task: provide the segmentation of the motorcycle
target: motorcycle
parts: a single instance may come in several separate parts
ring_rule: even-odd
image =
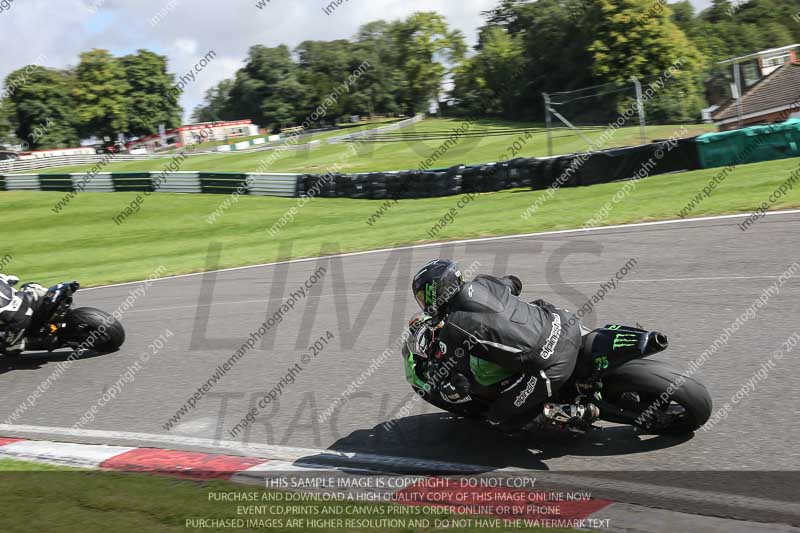
[[[112,315],[101,310],[89,307],[72,308],[73,296],[81,287],[77,281],[60,283],[49,288],[25,333],[26,342],[25,351],[45,350],[49,352],[63,348],[71,348],[81,354],[88,351],[102,354],[117,351],[125,341],[125,332],[121,323]],[[6,355],[0,348],[0,354]]]
[[[712,412],[712,400],[706,387],[694,378],[663,362],[645,358],[668,349],[667,336],[659,332],[619,325],[607,325],[591,331],[585,328],[575,368],[570,378],[549,402],[586,406],[588,410],[593,405],[598,419],[614,423],[631,425],[643,434],[681,434],[694,432],[708,420]],[[423,316],[411,322],[412,341],[404,344],[403,351],[406,379],[418,395],[436,407],[460,416],[484,420],[489,407],[500,394],[502,384],[521,377],[489,361],[470,356],[470,367],[473,377],[464,392],[469,399],[459,403],[446,402],[436,391],[436,380],[447,373],[442,371],[443,361],[426,352],[436,343],[436,325],[431,317]],[[589,428],[560,424],[554,421],[550,426],[582,433]],[[529,422],[519,425],[522,432],[533,428]]]

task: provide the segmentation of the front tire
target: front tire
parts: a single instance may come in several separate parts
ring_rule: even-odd
[[[109,353],[117,351],[125,341],[125,332],[121,323],[111,315],[99,309],[86,307],[71,310],[67,316],[66,324],[67,336],[70,342],[87,351],[93,351],[99,353]]]
[[[620,409],[616,412],[605,410],[600,414],[603,419],[615,422],[631,424],[648,433],[657,434],[677,434],[690,433],[698,429],[710,418],[712,411],[712,399],[706,387],[698,381],[667,364],[656,360],[638,359],[629,362],[608,372],[603,377],[603,400]]]

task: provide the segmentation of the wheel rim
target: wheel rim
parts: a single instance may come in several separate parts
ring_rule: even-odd
[[[635,424],[647,430],[658,431],[666,430],[679,426],[683,426],[689,422],[689,413],[685,406],[671,398],[663,402],[658,395],[649,394],[637,391],[625,391],[620,394],[620,406],[627,410],[638,414],[637,419],[642,421]]]
[[[102,334],[96,334],[98,329],[82,323],[75,326],[75,338],[80,346],[94,335],[94,341],[91,346],[86,347],[87,350],[97,349],[99,347],[110,341],[111,337],[107,332]]]

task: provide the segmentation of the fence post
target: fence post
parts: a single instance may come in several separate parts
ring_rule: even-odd
[[[545,111],[546,130],[548,151],[548,156],[553,156],[553,144],[551,130],[552,121],[550,112],[551,106],[550,97],[548,93],[541,93],[544,99]]]
[[[636,98],[638,110],[640,127],[640,136],[641,144],[647,144],[646,127],[646,120],[643,96],[641,83],[638,78],[634,76],[631,78],[635,86],[636,92]]]
[[[741,70],[740,63],[736,62],[734,64],[734,79],[736,95],[735,94],[737,108],[738,128],[742,128],[743,124],[743,116],[742,93],[741,74]]]

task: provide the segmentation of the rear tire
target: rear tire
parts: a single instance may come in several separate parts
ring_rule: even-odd
[[[70,341],[83,347],[85,351],[93,351],[99,353],[110,353],[118,350],[125,341],[125,332],[121,323],[111,315],[99,309],[86,307],[71,310],[67,317],[67,335]]]
[[[614,422],[633,424],[648,433],[659,434],[675,434],[690,433],[698,429],[710,418],[712,410],[712,400],[706,386],[669,365],[660,361],[645,359],[637,359],[629,362],[603,375],[603,400],[637,415],[633,418],[617,412],[602,411],[601,418]]]

